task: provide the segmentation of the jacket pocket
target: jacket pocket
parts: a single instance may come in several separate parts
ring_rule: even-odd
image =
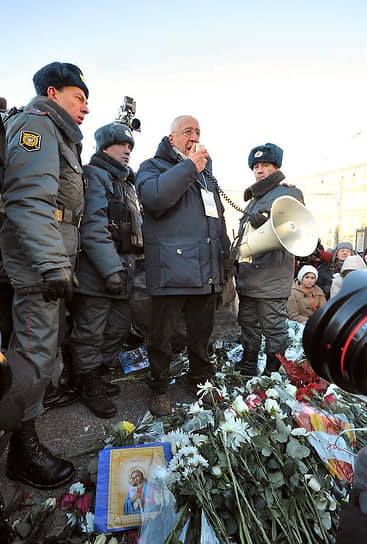
[[[78,159],[67,145],[61,142],[59,146],[60,156],[60,176],[58,196],[57,198],[58,204],[79,214],[82,210],[84,198],[84,192],[82,176],[83,172],[82,168],[79,163]]]
[[[198,243],[176,242],[177,243],[166,244],[160,247],[160,287],[202,287],[202,281],[200,265],[200,252]]]

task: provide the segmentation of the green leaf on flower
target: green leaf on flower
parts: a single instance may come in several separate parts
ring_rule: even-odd
[[[261,452],[264,457],[267,457],[271,456],[272,452],[272,449],[267,446],[264,446],[261,451]]]
[[[274,497],[272,491],[268,486],[264,491],[265,491],[266,504],[269,509],[271,509],[273,505],[274,501]]]
[[[299,486],[300,480],[298,474],[293,474],[290,478],[289,480],[292,487],[293,486],[295,488]]]
[[[278,462],[275,458],[271,458],[268,462],[268,463],[267,467],[273,470],[279,470],[280,468],[280,466]]]
[[[283,466],[283,471],[287,478],[289,478],[294,474],[296,473],[297,469],[297,463],[294,459],[288,458],[285,462]]]
[[[234,494],[232,490],[229,490],[224,493],[224,501],[227,508],[232,512],[236,512],[237,509],[236,502]]]
[[[264,436],[260,435],[255,435],[257,436],[252,437],[252,442],[255,446],[255,447],[259,449],[269,447],[270,444],[268,438]]]
[[[274,488],[276,489],[282,486],[285,482],[282,472],[278,471],[277,472],[271,473],[269,475],[269,479],[271,482]]]
[[[232,517],[230,517],[225,521],[226,531],[229,536],[233,535],[237,532],[238,528],[238,526],[236,520]]]
[[[276,438],[277,442],[282,443],[286,443],[288,441],[289,437],[289,433],[282,433],[278,432],[276,436]]]
[[[26,538],[27,536],[30,532],[32,528],[31,524],[29,523],[25,520],[20,520],[16,525],[16,530],[22,538]]]
[[[308,468],[307,467],[301,460],[297,459],[297,463],[299,471],[303,474],[306,474],[308,472]]]
[[[291,437],[288,444],[287,443],[286,454],[293,458],[300,459],[307,457],[310,455],[310,449],[307,447],[303,445],[297,440]]]

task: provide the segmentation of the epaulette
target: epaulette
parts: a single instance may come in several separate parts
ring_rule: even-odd
[[[48,113],[33,107],[32,107],[27,110],[27,113],[37,115],[48,115]]]

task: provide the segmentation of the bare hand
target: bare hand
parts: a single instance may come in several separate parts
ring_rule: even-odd
[[[196,151],[190,150],[189,156],[187,157],[193,161],[198,171],[199,172],[203,172],[202,171],[205,167],[207,161],[207,157],[210,156],[205,148],[198,151]],[[196,149],[196,144],[195,147]]]

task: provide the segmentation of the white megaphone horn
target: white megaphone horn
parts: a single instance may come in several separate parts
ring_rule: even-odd
[[[293,255],[302,256],[308,256],[315,250],[318,240],[318,230],[316,221],[309,210],[295,198],[288,196],[281,196],[274,201],[271,208],[269,220],[256,230],[245,233],[239,246],[238,259],[239,262],[247,261],[247,258],[254,255],[275,249],[283,248]]]

